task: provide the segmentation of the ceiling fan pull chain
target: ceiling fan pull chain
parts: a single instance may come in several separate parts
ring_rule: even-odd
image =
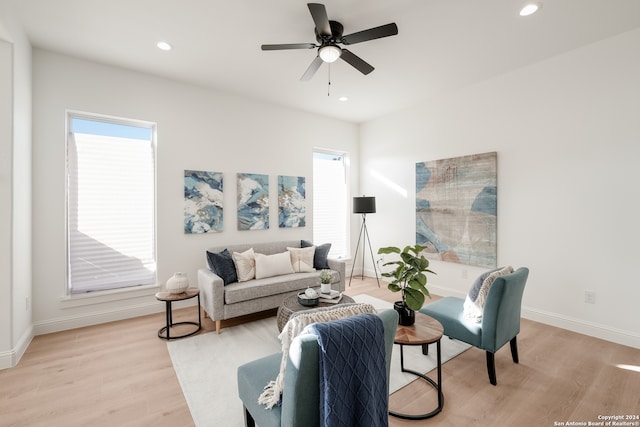
[[[330,96],[331,77],[331,63],[329,63],[328,66],[328,83],[327,96]]]

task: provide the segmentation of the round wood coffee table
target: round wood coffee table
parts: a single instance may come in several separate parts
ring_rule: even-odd
[[[311,307],[299,304],[297,298],[297,294],[286,297],[279,307],[277,313],[277,322],[278,330],[281,332],[292,314],[299,311],[308,310],[323,307],[329,307],[347,303],[356,303],[353,299],[343,293],[341,300],[337,303],[320,302],[317,306]]]
[[[415,324],[411,326],[406,326],[398,325],[397,332],[393,342],[400,345],[400,353],[401,371],[413,374],[426,381],[437,390],[438,398],[438,407],[429,413],[418,415],[413,415],[398,413],[390,410],[389,414],[393,416],[405,419],[416,420],[430,418],[441,412],[444,405],[444,396],[442,391],[441,354],[441,340],[443,333],[443,327],[436,319],[419,312],[415,312]],[[437,382],[423,374],[404,367],[403,352],[404,345],[415,346],[422,346],[423,350],[423,354],[428,355],[428,345],[432,343],[437,343]]]

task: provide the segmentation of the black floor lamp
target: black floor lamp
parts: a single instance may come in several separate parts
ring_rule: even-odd
[[[361,238],[363,241],[362,279],[364,279],[365,242],[367,242],[371,253],[372,262],[377,282],[380,288],[380,285],[376,268],[374,257],[366,224],[366,214],[375,213],[376,211],[375,197],[371,196],[367,197],[362,195],[362,197],[353,197],[353,213],[358,214],[362,214],[362,224],[360,230],[359,236],[349,281],[349,286],[350,286],[356,261]]]

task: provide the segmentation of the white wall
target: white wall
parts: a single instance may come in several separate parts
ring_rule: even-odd
[[[33,224],[34,248],[34,325],[36,334],[163,310],[152,294],[157,290],[109,298],[90,298],[80,301],[65,301],[65,109],[70,109],[157,122],[157,249],[159,280],[162,284],[176,271],[184,271],[195,286],[197,269],[205,266],[205,248],[209,246],[280,239],[312,239],[312,150],[314,146],[346,151],[358,159],[358,129],[357,125],[266,104],[206,89],[41,50],[34,50],[34,112]],[[185,235],[183,231],[183,173],[185,169],[224,172],[224,232],[204,235]],[[236,231],[236,173],[242,172],[269,174],[271,229],[259,231]],[[307,180],[307,226],[299,229],[277,229],[277,175],[305,176]],[[357,173],[352,173],[352,185],[357,186]]]
[[[12,293],[11,276],[11,242],[12,212],[11,208],[12,186],[12,149],[13,143],[12,138],[13,120],[12,101],[13,97],[11,84],[12,80],[12,47],[10,43],[0,40],[0,368],[11,366],[12,336],[12,310],[11,297]]]
[[[0,78],[0,246],[0,318],[0,369],[15,365],[23,354],[32,338],[31,279],[31,46],[20,24],[13,18],[11,8],[4,2],[0,2]]]
[[[638,199],[640,144],[640,30],[635,30],[437,98],[398,113],[363,124],[361,131],[361,191],[377,196],[378,212],[367,220],[374,246],[415,244],[415,163],[425,161],[491,151],[498,152],[498,265],[529,266],[530,274],[524,298],[524,315],[530,318],[640,348],[640,322],[637,315],[640,289],[636,264],[640,258],[640,206]],[[431,265],[438,275],[430,278],[432,290],[438,294],[463,296],[480,269],[457,264],[435,262]],[[407,198],[371,175],[373,170],[408,192]],[[583,303],[585,289],[596,291],[596,304]]]

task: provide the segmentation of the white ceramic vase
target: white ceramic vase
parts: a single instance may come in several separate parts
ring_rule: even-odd
[[[189,281],[185,273],[181,272],[176,272],[172,277],[167,280],[166,284],[166,288],[169,293],[174,294],[179,294],[185,292],[189,285]]]
[[[331,292],[332,286],[331,288],[331,283],[321,283],[321,293],[323,293],[327,294]]]

